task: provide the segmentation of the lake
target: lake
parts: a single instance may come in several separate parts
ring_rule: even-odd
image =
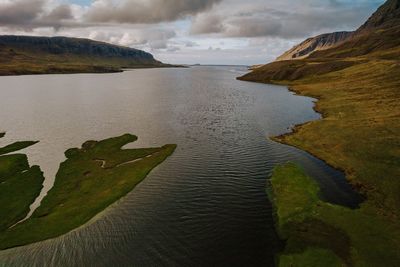
[[[8,133],[0,141],[0,145],[23,140],[37,140],[41,142],[22,151],[28,155],[31,164],[40,165],[46,176],[45,187],[40,198],[52,187],[59,164],[66,159],[63,154],[66,149],[79,146],[87,140],[98,140],[129,133],[137,135],[140,139],[128,147],[145,147],[176,143],[178,147],[175,153],[155,170],[129,194],[106,210],[90,223],[59,238],[0,252],[0,266],[11,266],[274,266],[274,256],[281,244],[274,229],[273,210],[266,194],[267,179],[275,165],[289,161],[299,162],[321,185],[324,199],[334,203],[355,206],[357,201],[342,173],[335,170],[303,151],[271,141],[267,137],[287,132],[296,124],[318,119],[320,115],[313,111],[314,99],[295,95],[285,87],[237,81],[236,77],[245,73],[247,68],[235,66],[200,66],[191,68],[129,70],[123,73],[105,74],[45,75],[0,77],[0,130]],[[40,203],[39,198],[33,207]]]

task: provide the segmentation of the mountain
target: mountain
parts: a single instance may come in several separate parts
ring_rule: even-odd
[[[319,75],[336,71],[361,63],[368,58],[383,59],[400,59],[400,0],[389,0],[382,5],[363,25],[354,32],[326,34],[321,36],[308,39],[283,55],[276,61],[262,66],[238,79],[265,82],[287,80],[292,81],[304,78],[313,75]],[[293,57],[289,60],[283,60],[291,57]]]
[[[398,38],[400,31],[398,28],[400,20],[400,4],[399,0],[390,0],[383,5],[359,28],[355,31],[351,32],[339,32],[324,34],[310,38],[297,45],[277,58],[277,61],[299,59],[307,58],[315,52],[327,50],[338,46],[344,43],[349,42],[342,50],[348,49],[355,50],[358,55],[365,54],[382,47],[396,46],[400,44],[400,38]],[[343,56],[348,56],[350,53],[344,53]],[[319,57],[318,53],[312,57]],[[391,32],[387,32],[387,29],[391,29]],[[380,30],[385,32],[376,32]],[[362,38],[368,35],[367,38]],[[359,46],[363,48],[361,50]]]
[[[309,187],[300,182],[298,191],[289,190],[299,176],[291,171],[280,175],[279,181],[287,180],[289,184],[280,185],[278,192],[288,196],[288,200],[293,201],[293,217],[284,206],[285,212],[277,212],[285,217],[288,222],[284,225],[279,222],[282,238],[288,241],[285,249],[279,257],[283,266],[400,266],[400,183],[399,175],[400,171],[400,80],[400,0],[389,0],[384,3],[364,24],[344,40],[327,49],[314,50],[306,57],[269,63],[237,79],[248,81],[288,85],[291,90],[301,95],[317,98],[315,109],[322,114],[323,119],[296,126],[290,134],[272,138],[276,141],[302,149],[323,160],[331,166],[344,171],[346,177],[355,190],[363,195],[365,199],[357,210],[329,205],[321,209],[324,204],[319,203],[314,206],[307,201],[301,204],[296,196],[300,192],[308,196],[308,199],[314,199],[315,195],[309,195]],[[272,199],[282,199],[282,194]],[[310,212],[316,206],[318,211]],[[337,263],[332,265],[332,258]],[[299,212],[303,208],[304,213]]]
[[[62,37],[47,37],[15,36],[7,35],[5,36],[0,36],[0,75],[24,74],[57,73],[96,72],[114,72],[121,71],[122,68],[135,68],[158,67],[167,66],[157,60],[149,53],[136,49],[86,39]]]
[[[365,24],[360,27],[356,32],[359,33],[373,29],[382,28],[389,28],[393,26],[398,26],[400,19],[400,0],[389,0],[383,5],[369,18]]]
[[[352,36],[353,32],[334,32],[336,33],[323,34],[315,37],[309,38],[303,42],[297,45],[277,58],[276,61],[290,60],[295,59],[302,59],[308,57],[312,53],[316,51],[325,50],[333,47],[345,41]]]

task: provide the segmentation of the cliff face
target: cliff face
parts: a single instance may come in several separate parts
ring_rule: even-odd
[[[19,36],[0,36],[0,46],[7,47],[14,49],[25,51],[37,51],[43,53],[47,53],[55,55],[82,55],[86,56],[111,58],[111,57],[137,60],[138,61],[152,63],[158,63],[151,54],[137,49],[123,47],[87,39],[60,37],[41,37]]]
[[[276,61],[290,60],[297,59],[302,59],[308,57],[311,53],[332,48],[345,41],[352,36],[353,32],[334,32],[336,33],[323,34],[315,37],[309,38],[303,42],[297,45],[277,58]]]
[[[85,39],[61,37],[51,37],[11,36],[0,36],[0,75],[41,74],[56,73],[109,72],[117,72],[124,68],[137,68],[160,67],[170,66],[158,61],[149,53],[136,49]]]

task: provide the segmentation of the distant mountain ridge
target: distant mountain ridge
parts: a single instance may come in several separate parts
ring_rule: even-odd
[[[95,41],[88,39],[61,37],[39,37],[25,36],[5,35],[0,37],[0,46],[11,46],[16,48],[25,49],[29,47],[29,49],[39,50],[43,52],[54,54],[72,54],[89,56],[112,57],[123,57],[150,63],[155,63],[157,62],[151,54],[137,49],[119,46],[102,42]]]
[[[0,37],[0,75],[31,74],[58,73],[101,72],[117,72],[124,68],[135,68],[164,67],[169,66],[155,59],[152,54],[133,48],[125,47],[87,39],[64,37],[47,37],[25,36],[5,35]]]

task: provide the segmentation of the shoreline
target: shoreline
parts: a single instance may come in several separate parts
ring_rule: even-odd
[[[326,112],[320,109],[319,104],[322,99],[320,95],[307,94],[298,89],[295,88],[296,85],[290,85],[286,83],[282,82],[276,82],[272,81],[266,82],[261,82],[243,79],[240,79],[243,77],[237,77],[237,80],[248,82],[260,83],[272,85],[276,85],[285,86],[289,91],[294,93],[299,96],[314,98],[316,100],[312,110],[321,115],[321,119],[318,119],[297,124],[292,127],[289,132],[288,132],[274,136],[269,136],[268,138],[273,141],[282,144],[290,146],[301,150],[308,153],[314,157],[320,160],[329,166],[339,171],[344,173],[347,183],[351,186],[354,191],[362,196],[363,200],[360,204],[360,207],[367,199],[367,190],[363,190],[366,186],[349,178],[351,171],[349,171],[345,168],[329,162],[325,159],[313,151],[299,145],[294,144],[290,142],[283,140],[287,137],[291,137],[299,133],[303,128],[314,123],[322,121],[327,118]]]
[[[272,82],[274,81],[266,82],[261,82],[241,79],[241,77],[237,77],[237,80],[248,82],[259,83],[284,86],[291,92],[295,93],[295,95],[312,98],[315,99],[313,109],[315,112],[321,115],[321,118],[309,121],[303,123],[295,124],[288,132],[274,136],[268,136],[269,139],[275,142],[293,147],[301,150],[308,153],[312,156],[320,160],[326,164],[334,169],[344,173],[347,182],[353,189],[357,193],[361,195],[364,199],[360,204],[361,206],[366,199],[367,201],[365,191],[358,189],[365,187],[362,184],[356,183],[352,180],[348,178],[349,172],[343,167],[332,164],[312,151],[305,148],[301,146],[293,144],[284,140],[285,137],[293,136],[300,132],[301,129],[313,123],[322,121],[327,118],[326,113],[319,109],[319,103],[321,100],[321,96],[315,95],[310,95],[306,94],[295,88],[295,85],[290,85],[280,82]]]
[[[239,80],[269,84],[285,85],[288,89],[296,94],[317,99],[313,109],[321,115],[321,119],[295,125],[290,132],[269,138],[273,141],[300,149],[312,155],[345,174],[346,180],[356,192],[363,197],[358,209],[350,209],[322,202],[315,198],[312,205],[296,202],[296,197],[306,197],[309,192],[306,188],[311,184],[313,179],[304,178],[299,186],[290,178],[306,177],[300,170],[282,165],[275,166],[277,171],[273,177],[275,183],[270,190],[276,190],[275,200],[279,197],[281,201],[277,213],[289,212],[293,217],[280,217],[276,224],[280,237],[288,242],[283,253],[277,255],[282,261],[284,267],[286,262],[292,264],[302,261],[310,263],[321,263],[329,253],[341,258],[346,266],[382,266],[398,266],[400,258],[397,252],[400,247],[400,228],[397,219],[399,215],[398,189],[399,182],[396,178],[399,170],[398,160],[399,152],[394,144],[400,140],[396,133],[399,128],[398,106],[395,105],[398,94],[399,79],[394,79],[400,72],[399,65],[393,65],[391,61],[372,59],[370,61],[321,75],[311,75],[305,78],[294,80],[271,80],[270,65],[266,65],[265,70],[257,70],[242,77],[238,77]],[[329,247],[331,242],[344,245],[343,240],[350,240],[350,246],[340,251],[341,245]],[[334,231],[341,232],[344,239],[339,242],[336,237]],[[282,218],[285,224],[283,229],[281,222]],[[367,246],[374,243],[377,246]],[[326,264],[317,266],[331,266]],[[320,249],[316,251],[309,248]],[[342,256],[345,251],[347,256]]]
[[[313,123],[321,121],[327,118],[326,114],[322,110],[318,109],[318,104],[321,100],[319,96],[312,96],[304,94],[299,90],[297,90],[292,86],[286,85],[289,91],[293,92],[297,95],[306,97],[310,97],[316,99],[315,104],[312,109],[317,113],[321,115],[321,118],[303,123],[297,124],[292,127],[290,132],[281,134],[276,136],[268,137],[273,141],[282,144],[291,146],[306,152],[325,163],[327,165],[341,172],[345,175],[346,181],[352,188],[355,192],[359,194],[364,199],[359,203],[359,207],[367,200],[366,191],[362,190],[363,187],[364,189],[364,185],[358,183],[348,178],[349,172],[344,168],[338,165],[332,164],[312,151],[297,145],[285,141],[284,138],[295,135],[300,132],[302,128],[307,126]],[[277,83],[274,85],[283,85]]]
[[[130,67],[123,67],[119,68],[99,66],[88,66],[87,65],[88,69],[65,69],[61,68],[48,71],[21,71],[17,70],[8,72],[2,72],[0,69],[0,77],[24,76],[37,75],[60,75],[64,74],[68,75],[75,74],[104,74],[117,73],[121,73],[132,70],[141,69],[147,69],[170,68],[190,68],[182,65],[163,64],[165,65],[144,66]]]

